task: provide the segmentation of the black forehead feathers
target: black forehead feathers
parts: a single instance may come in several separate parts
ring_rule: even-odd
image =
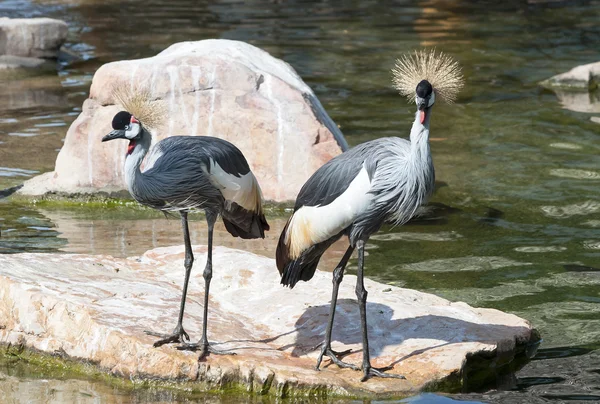
[[[129,113],[125,111],[120,111],[115,115],[113,119],[112,124],[113,129],[117,130],[121,130],[125,128],[130,122],[130,121],[132,114]]]
[[[431,84],[426,80],[422,80],[417,86],[416,88],[416,92],[417,96],[421,98],[425,98],[431,95],[433,91],[433,88]]]

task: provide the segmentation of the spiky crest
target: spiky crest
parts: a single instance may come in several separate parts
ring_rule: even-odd
[[[141,122],[141,124],[147,128],[157,128],[163,123],[166,117],[166,108],[161,100],[153,100],[149,89],[136,86],[132,87],[126,84],[115,85],[111,92],[116,104],[120,104],[126,111],[130,113]]]
[[[416,87],[421,80],[428,80],[433,87],[437,95],[450,104],[455,100],[458,93],[464,84],[464,80],[461,71],[460,65],[449,56],[440,51],[437,55],[434,48],[430,51],[424,50],[414,51],[413,53],[407,54],[396,60],[395,66],[392,70],[394,87],[398,90],[400,94],[405,96],[411,101],[415,101],[415,91]]]

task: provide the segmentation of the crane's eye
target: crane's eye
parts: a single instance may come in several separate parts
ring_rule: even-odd
[[[125,128],[126,131],[129,131],[131,127],[129,126],[131,125],[126,125]]]

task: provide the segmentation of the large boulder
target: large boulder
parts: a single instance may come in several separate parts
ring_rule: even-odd
[[[213,390],[237,385],[251,391],[284,395],[299,394],[369,396],[404,396],[426,388],[452,391],[474,389],[502,379],[497,377],[532,352],[526,349],[539,338],[528,322],[516,316],[491,309],[477,309],[463,303],[453,303],[431,294],[385,285],[366,279],[365,286],[369,293],[367,307],[372,364],[377,367],[392,366],[389,372],[406,375],[406,380],[376,378],[362,383],[360,373],[332,365],[325,359],[322,371],[315,371],[314,366],[327,321],[331,291],[331,273],[317,271],[310,283],[301,282],[292,290],[281,286],[274,260],[238,250],[216,247],[213,256],[214,276],[211,283],[208,334],[210,340],[217,342],[220,349],[233,349],[237,356],[209,356],[199,364],[196,353],[178,351],[173,346],[151,347],[154,339],[143,332],[148,329],[161,332],[170,332],[176,323],[183,278],[183,246],[154,249],[137,258],[117,259],[112,257],[70,254],[30,254],[0,255],[0,344],[21,345],[51,354],[81,359],[113,374],[134,378],[156,378],[191,382],[201,389]],[[354,292],[356,276],[346,275],[341,285],[333,335],[333,350],[353,349],[343,360],[360,365],[362,357],[359,311]],[[183,326],[195,342],[201,336],[204,283],[202,273],[206,260],[206,247],[194,247],[196,259],[192,273]]]
[[[0,55],[8,55],[32,58],[56,58],[59,50],[66,39],[68,30],[68,26],[64,21],[48,18],[14,19],[3,17],[0,20]],[[10,60],[14,63],[16,59]]]
[[[251,45],[239,41],[221,40],[207,40],[174,44],[156,56],[145,59],[114,62],[102,66],[94,75],[89,98],[84,102],[82,112],[69,128],[64,145],[58,156],[55,171],[30,180],[22,189],[23,194],[37,195],[49,192],[77,193],[114,192],[125,189],[122,169],[127,143],[117,141],[104,144],[99,140],[110,131],[112,118],[120,109],[113,98],[112,89],[114,85],[148,89],[154,99],[163,100],[167,110],[167,118],[162,126],[155,130],[154,141],[175,135],[203,135],[219,137],[230,141],[241,149],[258,179],[266,200],[282,201],[294,199],[301,186],[313,172],[347,146],[341,132],[325,111],[312,91],[288,64]]]

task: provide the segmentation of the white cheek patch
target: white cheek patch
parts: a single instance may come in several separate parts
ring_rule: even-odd
[[[139,133],[141,128],[139,124],[137,123],[130,123],[126,128],[125,132],[125,136],[129,139],[134,139]]]

